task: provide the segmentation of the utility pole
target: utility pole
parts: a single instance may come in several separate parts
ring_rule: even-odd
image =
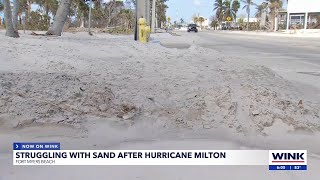
[[[136,20],[135,35],[135,40],[138,40],[139,38],[138,22],[139,18],[146,18],[147,14],[146,16],[146,0],[136,0]]]
[[[134,40],[137,41],[138,39],[138,9],[137,11],[138,7],[137,9],[138,5],[138,1],[136,1],[135,10],[135,27],[134,36]]]
[[[150,16],[151,18],[150,13],[151,7],[150,0],[146,0],[145,7],[146,5],[145,9],[146,13],[145,11],[146,18],[145,16],[147,24],[148,25],[152,24],[151,23],[151,19]]]
[[[90,27],[91,29],[91,13],[92,9],[91,11],[92,7],[92,0],[90,0],[89,14],[89,24],[88,31],[89,35],[93,35],[91,33]]]
[[[152,15],[151,26],[151,30],[154,34],[155,33],[156,17],[155,18],[156,14],[156,0],[153,0],[152,7]]]

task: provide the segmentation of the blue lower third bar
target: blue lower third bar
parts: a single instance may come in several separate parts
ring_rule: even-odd
[[[60,143],[31,143],[25,142],[21,142],[19,143],[13,143],[13,150],[60,150]]]
[[[269,170],[307,170],[307,165],[269,165]]]

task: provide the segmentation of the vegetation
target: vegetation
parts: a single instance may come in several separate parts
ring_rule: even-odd
[[[47,35],[61,35],[62,30],[67,27],[78,28],[83,28],[88,26],[89,20],[89,5],[88,0],[13,0],[14,7],[9,9],[5,14],[9,21],[7,28],[8,35],[14,33],[11,33],[11,24],[13,31],[17,33],[18,28],[22,29],[22,13],[25,12],[26,24],[26,28],[30,30],[48,30]],[[135,14],[133,8],[137,0],[128,0],[124,1],[114,0],[105,1],[101,0],[96,1],[93,1],[91,27],[103,29],[109,29],[104,32],[110,32],[115,33],[115,31],[119,31],[121,33],[129,33],[133,31],[135,24]],[[158,27],[167,22],[166,11],[168,7],[165,3],[169,0],[156,0],[156,11]],[[38,5],[38,9],[35,11],[31,9],[31,5]],[[0,3],[0,11],[4,10],[5,4]],[[50,26],[50,22],[54,23]]]
[[[185,22],[183,18],[180,19],[180,24],[184,24]]]
[[[283,4],[282,0],[266,0],[268,3],[269,13],[270,11],[269,15],[270,17],[269,19],[271,23],[271,27],[274,27],[271,29],[274,29],[275,25],[275,19],[278,15],[279,14],[279,10],[282,8]]]
[[[215,31],[216,29],[219,25],[219,20],[215,17],[217,16],[212,16],[211,19],[211,27],[215,28],[214,29]]]
[[[215,0],[214,7],[214,11],[216,11],[216,16],[217,20],[221,23],[223,21],[224,13],[224,4],[223,0]]]
[[[4,7],[4,6],[0,0],[0,12],[3,11]]]
[[[200,24],[201,29],[202,27],[202,23],[206,20],[202,17],[199,17],[198,20]]]
[[[240,7],[240,2],[237,0],[216,0],[214,4],[214,10],[216,11],[216,15],[215,16],[217,20],[221,23],[222,21],[226,21],[226,18],[229,17],[233,20],[236,20],[236,15]]]
[[[30,17],[30,21],[26,24],[28,27],[32,27],[33,30],[44,31],[48,30],[49,29],[50,21],[50,17],[47,15],[42,15],[38,12],[31,12]]]
[[[195,24],[197,24],[199,21],[199,17],[195,15],[194,15],[192,19]]]
[[[161,25],[166,23],[167,18],[166,15],[166,11],[168,7],[165,3],[169,0],[157,0],[156,3],[156,11],[157,17],[158,27],[161,27]]]
[[[250,14],[251,6],[253,5],[257,5],[252,1],[254,0],[241,0],[241,3],[242,1],[245,5],[243,7],[244,10],[245,8],[248,16],[247,17],[247,31],[249,30],[249,26],[250,20],[249,22],[250,18]]]
[[[237,13],[240,7],[240,2],[238,0],[234,0],[232,3],[232,7],[231,7],[233,11],[235,16],[234,17],[235,21],[237,17]]]

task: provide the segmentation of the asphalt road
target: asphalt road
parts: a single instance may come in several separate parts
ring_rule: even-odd
[[[304,94],[305,98],[315,100],[320,102],[320,38],[285,37],[269,36],[244,34],[213,31],[202,31],[204,32],[194,33],[180,32],[181,36],[186,36],[194,38],[196,43],[202,47],[214,49],[229,56],[233,56],[240,57],[246,61],[258,65],[262,65],[270,68],[286,79],[292,82],[302,94]]]

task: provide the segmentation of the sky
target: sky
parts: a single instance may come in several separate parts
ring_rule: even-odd
[[[167,15],[174,21],[178,19],[179,22],[182,17],[186,22],[190,22],[192,18],[192,16],[199,13],[200,16],[203,16],[210,19],[211,16],[215,14],[213,11],[213,5],[215,0],[169,0],[166,4],[170,7],[167,11]],[[242,3],[238,13],[237,14],[238,17],[243,16],[247,17],[246,16],[246,11],[242,9],[243,5]],[[253,17],[256,12],[255,8],[253,5],[251,8],[251,16]],[[265,1],[263,0],[253,0],[253,2],[258,3],[256,4],[260,4]],[[240,4],[242,2],[239,0]]]

